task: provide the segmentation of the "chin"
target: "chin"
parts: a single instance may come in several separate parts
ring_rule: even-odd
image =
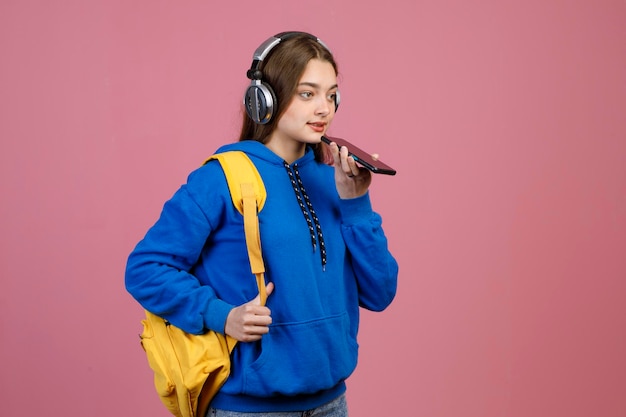
[[[307,136],[310,140],[308,140],[308,142],[313,143],[318,143],[321,141],[321,137],[326,134],[326,131],[322,132],[316,132],[312,134]]]
[[[321,143],[321,136],[323,135],[318,135],[320,136],[309,140],[308,140],[302,141],[307,144],[314,145]]]

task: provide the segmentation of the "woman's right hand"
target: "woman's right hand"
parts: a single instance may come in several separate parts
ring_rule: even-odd
[[[271,312],[269,308],[261,305],[260,298],[258,294],[257,297],[249,302],[237,307],[233,308],[229,313],[226,320],[225,329],[226,334],[241,342],[250,342],[260,340],[263,335],[269,333],[269,325],[272,323]],[[271,294],[274,288],[274,283],[269,283],[266,287],[267,297]]]
[[[349,149],[345,146],[340,147],[333,141],[329,146],[331,154],[333,158],[335,170],[335,181],[337,190],[341,199],[349,199],[359,197],[366,193],[372,180],[372,174],[365,168],[360,168],[352,157],[348,155]]]

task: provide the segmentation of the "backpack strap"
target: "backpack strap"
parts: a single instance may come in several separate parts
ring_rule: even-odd
[[[244,229],[251,270],[255,274],[260,297],[261,305],[265,305],[267,299],[264,275],[265,269],[260,244],[258,214],[262,209],[266,200],[266,191],[261,177],[251,160],[243,151],[229,151],[213,155],[205,161],[205,165],[211,160],[219,160],[227,181],[231,196],[234,205],[244,218]]]

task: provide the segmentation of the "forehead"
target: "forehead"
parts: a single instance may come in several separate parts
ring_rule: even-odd
[[[313,59],[308,62],[298,84],[313,84],[323,89],[329,89],[335,87],[337,83],[337,77],[333,65],[327,61],[317,59]]]

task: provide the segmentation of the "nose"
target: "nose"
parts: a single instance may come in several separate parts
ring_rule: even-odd
[[[316,114],[319,115],[325,116],[329,114],[330,114],[331,108],[331,104],[327,98],[320,95],[319,98],[316,110]]]

